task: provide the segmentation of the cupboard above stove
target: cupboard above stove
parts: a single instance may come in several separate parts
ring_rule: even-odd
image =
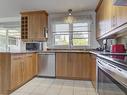
[[[122,31],[124,32],[127,27],[127,6],[117,6],[113,5],[113,4],[112,0],[100,0],[100,2],[96,10],[97,16],[96,14],[96,19],[97,23],[96,21],[97,26],[96,29],[97,39],[99,39],[111,36],[111,35],[116,34]]]

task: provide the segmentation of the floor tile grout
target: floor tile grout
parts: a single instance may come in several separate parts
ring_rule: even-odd
[[[40,79],[42,78],[35,78],[17,90],[13,93],[10,95],[36,95],[38,94],[36,93],[41,93],[37,95],[90,95],[92,95],[87,92],[92,91],[93,95],[96,95],[95,91],[90,81],[86,81],[70,80],[56,79],[44,78]],[[53,90],[53,94],[52,92]],[[45,84],[42,84],[43,83]],[[37,89],[38,88],[40,89]]]

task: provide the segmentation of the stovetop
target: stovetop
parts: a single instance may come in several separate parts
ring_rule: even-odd
[[[125,66],[127,66],[127,53],[109,53],[105,52],[107,53],[104,52],[100,54],[102,55],[106,58],[110,60]]]

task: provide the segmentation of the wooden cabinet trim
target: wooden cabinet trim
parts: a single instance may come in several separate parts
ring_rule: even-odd
[[[101,3],[102,5],[103,0],[100,0],[98,4],[97,5],[97,6],[95,10],[96,13],[100,7]]]

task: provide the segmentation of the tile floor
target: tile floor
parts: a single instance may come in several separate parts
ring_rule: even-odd
[[[29,82],[11,94],[9,95],[96,95],[95,91],[90,81],[86,81],[70,80],[57,79],[41,78],[35,78]]]

